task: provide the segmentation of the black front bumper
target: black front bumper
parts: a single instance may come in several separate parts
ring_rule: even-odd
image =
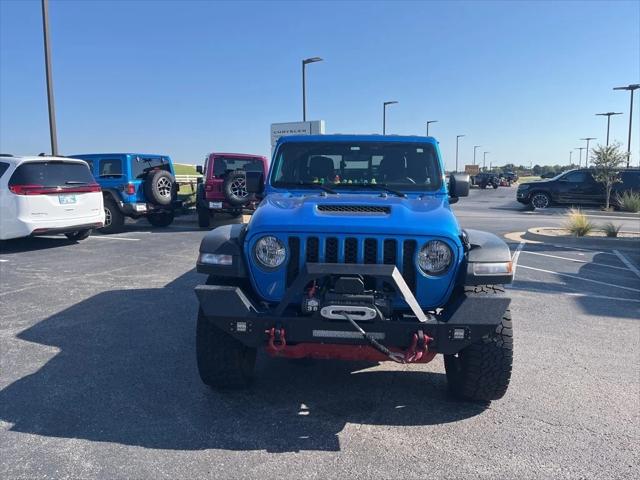
[[[419,309],[417,302],[394,265],[307,264],[305,268],[287,291],[281,303],[274,308],[257,305],[239,287],[212,285],[202,285],[195,288],[202,313],[220,329],[227,332],[249,347],[258,347],[266,345],[268,338],[267,332],[273,328],[286,330],[287,344],[312,343],[362,345],[368,344],[349,322],[341,320],[328,320],[316,313],[310,316],[298,315],[288,308],[302,288],[312,279],[332,274],[356,273],[381,277],[392,281],[415,315],[405,316],[403,320],[387,320],[379,319],[359,322],[360,326],[385,346],[406,349],[411,343],[413,334],[420,330],[434,339],[429,345],[430,351],[446,354],[456,353],[470,344],[495,331],[510,303],[510,299],[505,296],[480,296],[461,293],[451,300],[439,314],[428,314]]]

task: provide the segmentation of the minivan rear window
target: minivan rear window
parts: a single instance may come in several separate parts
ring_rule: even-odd
[[[86,185],[95,183],[94,179],[87,165],[83,162],[45,161],[40,162],[30,162],[19,165],[9,180],[9,186],[18,185],[29,185],[47,187],[54,187],[76,185]]]
[[[142,179],[149,171],[161,169],[170,172],[169,162],[166,157],[142,157],[138,156],[131,159],[132,174],[135,178]]]

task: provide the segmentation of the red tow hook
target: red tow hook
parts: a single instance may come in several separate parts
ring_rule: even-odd
[[[423,355],[429,354],[428,345],[434,338],[425,335],[423,331],[419,330],[418,332],[413,334],[413,336],[411,344],[405,353],[404,357],[404,361],[407,363],[417,362],[423,358]]]
[[[272,327],[264,332],[269,336],[268,341],[268,347],[271,351],[276,352],[283,350],[286,346],[285,329]]]

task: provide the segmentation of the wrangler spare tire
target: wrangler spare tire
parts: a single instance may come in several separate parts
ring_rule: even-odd
[[[228,174],[223,185],[223,193],[227,202],[233,206],[242,206],[248,203],[249,199],[249,194],[247,190],[247,181],[245,172],[241,170],[236,170]]]
[[[157,205],[166,206],[171,204],[175,189],[175,179],[171,173],[164,170],[157,170],[151,172],[148,174],[144,184],[144,191],[148,201]]]

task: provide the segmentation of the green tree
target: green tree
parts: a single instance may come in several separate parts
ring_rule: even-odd
[[[604,185],[606,194],[606,201],[605,208],[609,210],[611,192],[614,184],[621,181],[619,171],[623,163],[626,159],[626,154],[620,151],[620,144],[616,143],[608,146],[599,145],[592,150],[591,159],[593,170],[593,178]]]

